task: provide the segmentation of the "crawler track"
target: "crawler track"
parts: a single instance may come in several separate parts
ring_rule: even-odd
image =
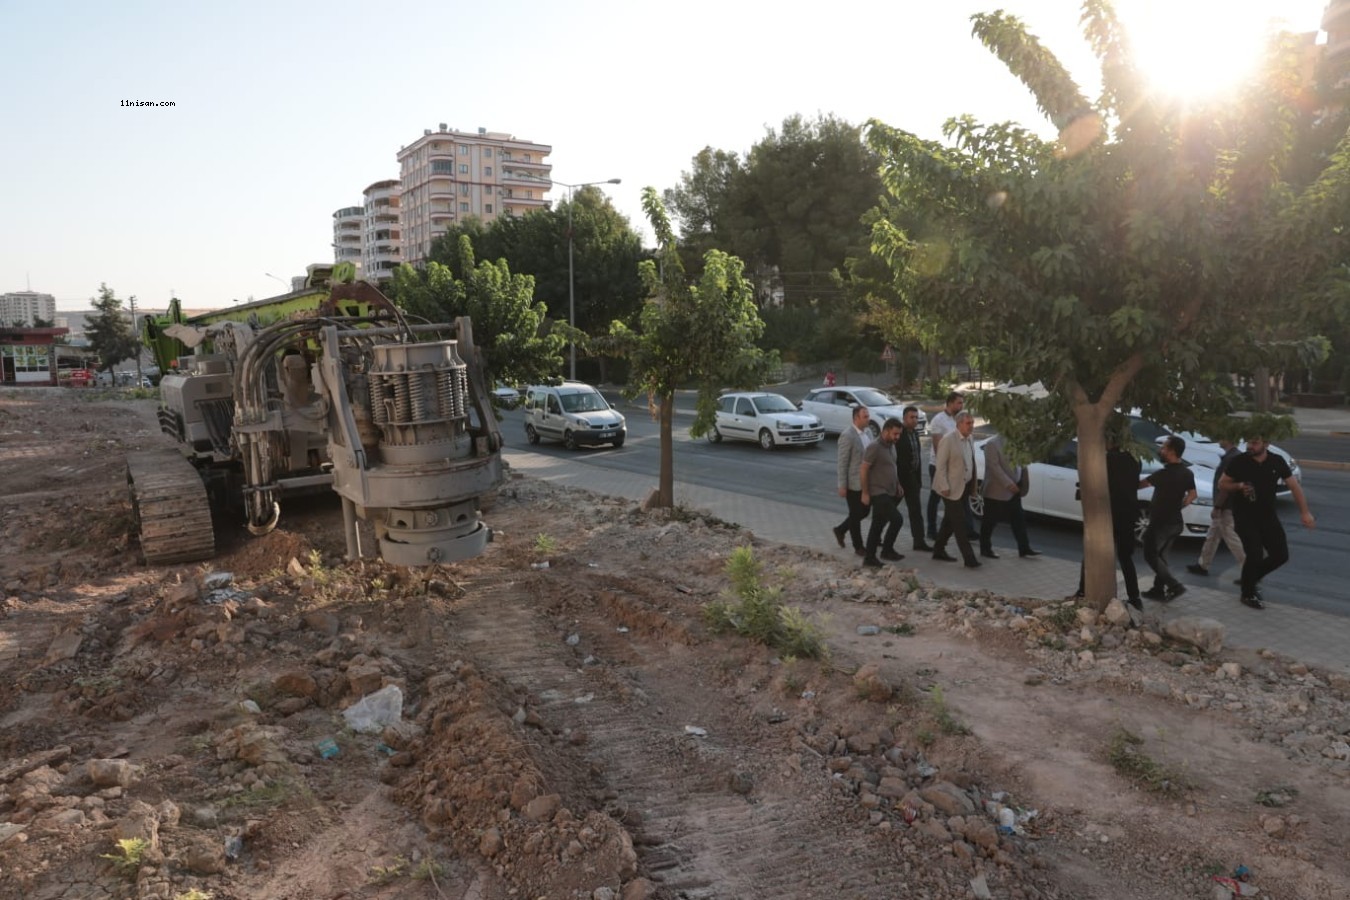
[[[127,458],[127,479],[138,526],[142,552],[145,562],[150,565],[196,561],[211,558],[216,553],[210,506],[204,485],[195,468],[174,449],[129,454]]]

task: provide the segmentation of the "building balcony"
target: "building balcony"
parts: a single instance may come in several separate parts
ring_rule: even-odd
[[[513,171],[503,171],[500,177],[502,183],[533,186],[542,190],[548,190],[553,186],[553,182],[545,176],[537,176],[528,172]]]

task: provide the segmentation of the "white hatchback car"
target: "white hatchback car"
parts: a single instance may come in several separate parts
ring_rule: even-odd
[[[721,395],[718,399],[714,425],[707,435],[709,442],[720,442],[723,438],[758,442],[763,449],[770,450],[781,444],[819,445],[824,437],[824,430],[820,420],[814,415],[800,411],[786,398],[778,394],[761,392],[736,392]]]
[[[916,404],[908,404],[896,400],[876,388],[857,386],[818,387],[808,392],[799,405],[801,411],[813,414],[819,418],[828,434],[839,434],[852,425],[852,407],[861,405],[869,409],[870,417],[869,429],[874,437],[879,435],[881,426],[887,418],[903,419],[903,409],[908,405],[914,405],[918,410],[919,419],[917,433],[926,434],[927,414]]]

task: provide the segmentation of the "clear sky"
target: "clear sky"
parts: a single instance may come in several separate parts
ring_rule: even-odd
[[[54,294],[60,309],[85,309],[102,281],[145,306],[163,306],[173,294],[195,309],[273,295],[286,289],[266,273],[288,280],[311,262],[331,261],[332,211],[360,203],[364,186],[399,174],[395,153],[441,121],[466,132],[482,127],[553,146],[553,175],[566,183],[622,178],[605,191],[646,236],[638,197],[643,186],[671,187],[703,146],[743,152],[789,115],[831,113],[856,124],[872,117],[935,139],[944,120],[957,114],[1043,126],[1027,93],[970,34],[969,14],[1001,8],[1021,16],[1092,92],[1092,59],[1080,34],[1075,0],[837,0],[824,4],[691,0],[675,5],[612,0],[363,3],[278,0],[208,4],[136,0],[0,0],[0,291],[29,289]],[[1223,79],[1243,54],[1233,49],[1276,17],[1295,31],[1316,31],[1327,0],[1118,0],[1163,80],[1190,86],[1206,74]],[[174,107],[121,107],[122,100],[174,101]]]

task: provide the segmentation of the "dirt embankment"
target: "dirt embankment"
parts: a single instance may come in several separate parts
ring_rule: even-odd
[[[638,512],[629,504],[512,478],[489,517],[500,536],[479,560],[420,572],[344,561],[336,504],[293,504],[266,539],[222,535],[223,554],[209,565],[148,568],[137,564],[121,463],[126,451],[157,446],[152,405],[56,390],[0,393],[0,898],[288,898],[956,898],[1213,897],[1216,876],[1246,865],[1263,897],[1350,898],[1344,835],[1350,827],[1350,714],[1346,680],[1265,655],[1207,657],[1148,628],[1132,631],[1071,608],[937,590],[898,566],[870,578],[806,550],[765,544],[718,521]],[[792,658],[742,638],[711,634],[702,609],[728,591],[727,556],[747,542],[763,566],[763,579],[826,631],[829,659]],[[352,729],[343,711],[396,685],[402,708],[370,734]]]

